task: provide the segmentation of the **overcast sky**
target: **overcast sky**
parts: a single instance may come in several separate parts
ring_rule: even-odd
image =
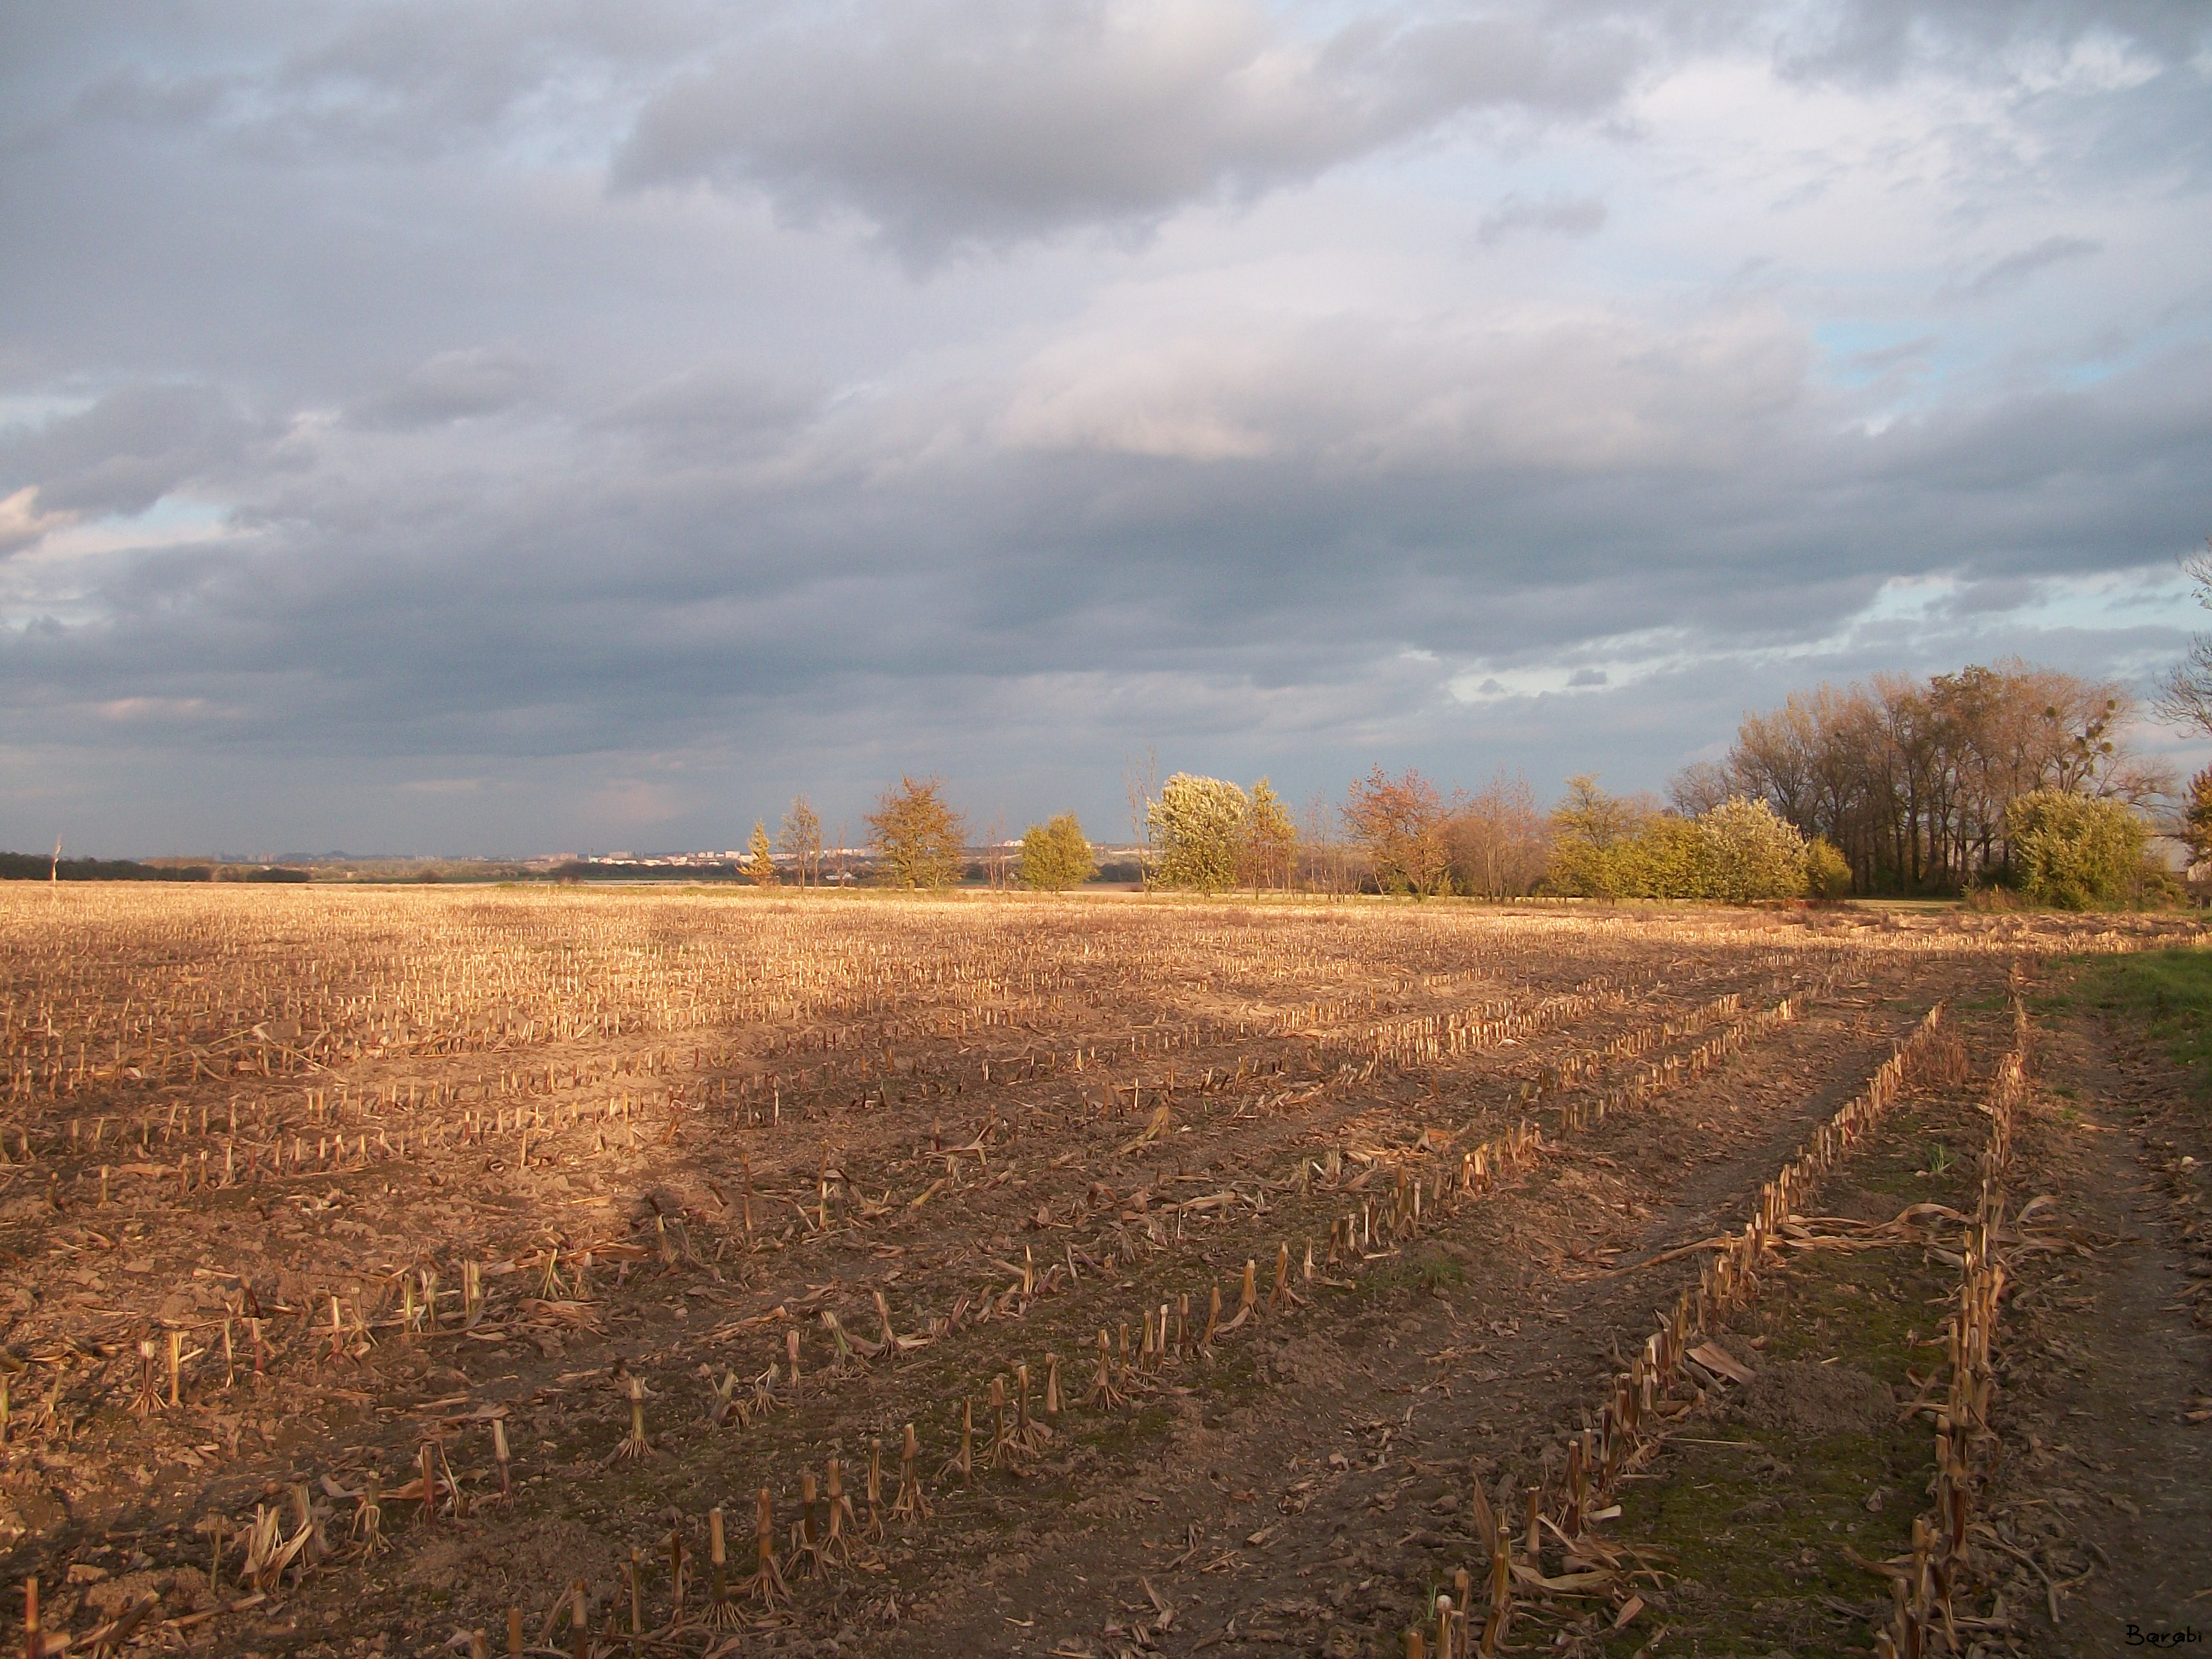
[[[0,0],[0,845],[108,854],[344,849],[465,853],[729,846],[805,789],[834,831],[901,771],[941,774],[981,827],[1075,808],[1096,837],[1125,835],[1124,757],[1332,794],[1376,761],[1468,785],[1518,766],[1542,792],[1587,769],[1621,788],[1656,787],[1795,686],[2021,655],[2147,686],[2200,623],[2174,564],[2212,532],[2212,7],[2201,0],[1817,0],[1267,5],[1248,0],[836,0],[113,3]]]

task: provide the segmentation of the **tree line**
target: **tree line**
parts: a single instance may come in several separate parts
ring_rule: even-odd
[[[2011,659],[1917,680],[1896,674],[1791,695],[1779,709],[1746,714],[1726,757],[1677,773],[1664,797],[1608,793],[1595,775],[1576,776],[1547,809],[1520,774],[1500,771],[1479,788],[1446,790],[1417,769],[1372,769],[1336,799],[1316,796],[1297,814],[1263,776],[1250,786],[1204,775],[1131,770],[1131,808],[1141,885],[1202,893],[1295,890],[1507,899],[1533,896],[1754,900],[2011,890],[2039,902],[2093,905],[2177,894],[2147,856],[2149,811],[2177,793],[2172,772],[2130,748],[2126,734],[2139,708],[2123,687]],[[953,885],[969,873],[968,828],[939,779],[902,776],[866,816],[875,881],[909,889]],[[1063,891],[1094,878],[1097,854],[1074,814],[1029,825],[1007,878],[1033,890]],[[2200,654],[2169,685],[2160,712],[2185,714],[2212,735],[2212,642],[2200,641]],[[821,823],[803,797],[793,803],[777,842],[801,884],[822,879]],[[2201,856],[2212,855],[2212,768],[2188,786],[2183,831]],[[764,884],[782,879],[765,824],[756,825],[747,873]],[[2212,562],[2197,572],[2212,601]]]
[[[1793,695],[1778,711],[1747,717],[1726,759],[1691,767],[1675,777],[1669,793],[1677,811],[1692,817],[1733,796],[1763,800],[1808,837],[1819,836],[1838,849],[1850,866],[1853,890],[1863,893],[1944,893],[2018,880],[2014,803],[2039,793],[2107,803],[2143,812],[2172,795],[2172,771],[2130,750],[2122,735],[2139,710],[2124,688],[2012,660],[1921,680],[1879,674],[1866,684]]]

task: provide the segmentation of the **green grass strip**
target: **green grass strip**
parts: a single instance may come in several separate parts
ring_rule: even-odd
[[[2197,1091],[2212,1095],[2212,950],[2186,948],[2081,959],[2070,988],[2051,1000],[2060,1006],[2077,1002],[2136,1022],[2180,1065],[2190,1070]]]

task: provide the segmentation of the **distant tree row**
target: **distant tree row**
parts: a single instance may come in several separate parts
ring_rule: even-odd
[[[1297,820],[1264,776],[1251,786],[1188,772],[1128,775],[1142,885],[1206,893],[1291,889],[1503,899],[1531,896],[1748,901],[2008,886],[2041,903],[2100,904],[2140,896],[2148,882],[2143,807],[2172,788],[2171,775],[2129,750],[2120,736],[2136,711],[2119,686],[2008,661],[1920,681],[1882,675],[1866,684],[1793,695],[1778,711],[1747,715],[1724,761],[1692,766],[1673,781],[1670,800],[1608,794],[1590,775],[1571,779],[1556,807],[1543,811],[1524,778],[1501,771],[1480,790],[1445,792],[1419,771],[1373,769],[1334,804],[1317,796]],[[943,888],[966,874],[968,828],[939,779],[903,776],[866,817],[876,881],[905,888]],[[1032,890],[1063,891],[1094,878],[1098,857],[1074,814],[1031,824],[1022,836],[1013,878]],[[777,845],[803,885],[821,880],[823,850],[819,819],[802,796],[786,816]],[[2199,684],[2178,678],[2167,697],[2212,731],[2212,642],[2200,642]],[[2184,817],[2202,851],[2212,854],[2212,769],[2195,779]],[[744,872],[764,885],[781,879],[765,823],[756,823]],[[1004,866],[995,828],[986,862],[994,887]],[[2199,572],[2212,598],[2212,562]]]
[[[307,883],[312,878],[307,869],[282,866],[222,865],[66,858],[55,854],[0,852],[0,879],[64,882],[94,881],[216,882],[228,881],[285,884]]]

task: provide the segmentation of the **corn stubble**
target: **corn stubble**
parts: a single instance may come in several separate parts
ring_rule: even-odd
[[[1510,1190],[1553,1146],[1735,1062],[1836,987],[1888,961],[2051,948],[2033,933],[1781,940],[1768,923],[1711,914],[1624,932],[1599,918],[1386,909],[1257,912],[1052,904],[797,905],[711,898],[679,915],[655,895],[129,891],[90,888],[26,901],[0,890],[0,1157],[41,1241],[8,1271],[32,1301],[0,1377],[0,1455],[67,1453],[98,1482],[171,1445],[256,1473],[246,1501],[198,1523],[210,1607],[185,1612],[152,1598],[100,1615],[48,1553],[46,1605],[24,1573],[27,1639],[88,1652],[251,1626],[278,1603],[338,1609],[386,1553],[526,1524],[560,1492],[609,1531],[616,1594],[596,1605],[585,1582],[543,1588],[541,1650],[793,1618],[797,1600],[831,1605],[962,1517],[975,1487],[1051,1502],[1032,1474],[1148,1399],[1211,1388],[1234,1344],[1328,1317],[1328,1296]],[[1520,1559],[1505,1524],[1419,1631],[1430,1651],[1494,1650],[1546,1528],[1592,1551],[1590,1519],[1653,1431],[1706,1323],[1750,1296],[1794,1205],[1887,1103],[1877,1078],[1860,1117],[1838,1113],[1612,1386],[1529,1508]],[[1976,1253],[1962,1294],[1937,1505],[1888,1642],[1926,1651],[1989,1449],[1979,1375],[2001,1271]],[[754,1462],[784,1472],[757,1487],[753,1571],[732,1576],[721,1508],[707,1507],[704,1602],[685,1535],[719,1483]],[[258,1455],[238,1426],[276,1409],[305,1431],[309,1479]],[[111,1250],[145,1264],[78,1292],[41,1263]],[[522,1650],[522,1610],[492,1603],[456,1644]],[[676,1366],[703,1375],[703,1407],[647,1413]],[[615,1422],[563,1397],[614,1358]],[[245,1263],[217,1236],[246,1215],[264,1252]],[[2083,926],[2069,949],[2130,948],[2125,929]],[[933,1255],[990,1267],[986,1281],[924,1267]],[[938,1465],[936,1502],[918,1473],[924,1425]],[[843,1451],[869,1452],[857,1510]],[[896,1425],[900,1455],[888,1498],[882,1434]],[[349,1410],[388,1398],[390,1429]],[[495,1394],[502,1370],[543,1386]],[[1932,1067],[1960,1063],[1923,1035]],[[776,1490],[793,1520],[779,1549]]]

